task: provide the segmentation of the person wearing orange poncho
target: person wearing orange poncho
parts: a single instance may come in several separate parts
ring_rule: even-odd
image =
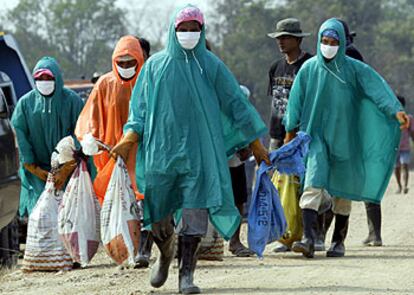
[[[90,134],[98,141],[110,147],[115,146],[121,139],[123,135],[123,126],[126,122],[128,118],[130,96],[144,61],[144,58],[139,39],[133,36],[124,36],[118,42],[112,56],[112,70],[100,77],[98,81],[95,85],[77,122],[75,133],[78,138],[81,142],[86,134]],[[106,189],[111,176],[115,161],[110,158],[108,151],[101,148],[100,152],[93,157],[94,163],[97,169],[97,175],[94,182],[94,187],[98,200],[102,205]],[[135,160],[136,146],[130,153],[126,163],[131,180],[138,199],[143,199],[143,195],[138,192],[135,179]]]
[[[112,70],[100,77],[96,83],[82,112],[78,120],[75,132],[85,151],[84,140],[87,141],[85,135],[91,135],[97,140],[110,148],[116,145],[121,139],[123,135],[123,126],[127,122],[129,110],[129,103],[132,91],[144,61],[149,57],[149,52],[150,48],[149,43],[145,39],[132,36],[124,36],[118,42],[112,56]],[[94,155],[93,159],[97,170],[97,175],[94,182],[94,187],[98,200],[102,206],[107,187],[114,167],[115,162],[109,155],[107,150],[100,148],[100,152]],[[139,253],[136,260],[136,268],[144,267],[148,267],[153,241],[152,236],[148,231],[142,230],[139,248]],[[127,164],[129,175],[138,200],[142,200],[143,196],[137,189],[135,177],[135,157],[137,148],[135,145],[128,155]]]

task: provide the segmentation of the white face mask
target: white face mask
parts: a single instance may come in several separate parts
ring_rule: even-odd
[[[321,52],[324,57],[328,59],[333,59],[336,55],[339,49],[339,46],[333,46],[322,44],[320,46]]]
[[[54,92],[55,88],[55,81],[49,80],[45,81],[35,81],[36,87],[37,89],[42,95],[47,96],[48,96]]]
[[[197,45],[199,41],[201,33],[202,32],[176,32],[176,34],[178,41],[183,48],[189,50],[194,49]]]
[[[117,70],[120,76],[125,79],[129,79],[133,77],[136,73],[136,66],[128,68],[123,68],[117,65]]]

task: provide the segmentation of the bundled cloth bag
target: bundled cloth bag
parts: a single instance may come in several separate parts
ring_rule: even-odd
[[[198,258],[199,260],[222,261],[224,254],[224,240],[215,229],[213,225],[209,222],[206,236],[201,239],[200,247],[198,253]]]
[[[63,192],[55,190],[52,173],[49,173],[45,188],[29,217],[28,225],[27,238],[25,253],[22,265],[22,270],[27,272],[34,271],[53,271],[70,270],[73,264],[72,260],[59,237],[58,228],[58,209],[62,200]],[[52,168],[58,165],[55,161],[56,155],[55,152],[52,156]]]
[[[81,160],[73,174],[66,188],[61,205],[59,209],[59,233],[64,243],[74,262],[79,262],[83,268],[89,263],[98,250],[100,238],[100,220],[99,216],[100,212],[100,207],[94,193],[91,179],[87,169],[86,161]]]
[[[121,264],[127,260],[130,265],[135,265],[135,257],[138,251],[140,234],[140,220],[139,209],[135,198],[135,194],[130,179],[127,168],[121,157],[118,157],[110,179],[107,191],[104,198],[101,214],[101,229],[102,239],[105,249],[108,254],[117,264]]]
[[[278,192],[267,174],[270,170],[274,169],[282,174],[295,175],[303,176],[305,171],[304,159],[308,151],[308,146],[311,138],[305,133],[299,132],[295,139],[270,154],[271,167],[262,162],[256,174],[256,183],[249,211],[248,224],[248,238],[249,248],[255,252],[259,257],[263,257],[263,253],[266,245],[280,238],[286,232],[287,224],[282,205],[280,201]]]

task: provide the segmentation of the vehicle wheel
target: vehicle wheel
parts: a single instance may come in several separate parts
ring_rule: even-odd
[[[11,223],[0,231],[0,268],[6,267],[11,268],[12,266],[17,264],[19,255],[19,245],[18,226],[17,217]]]

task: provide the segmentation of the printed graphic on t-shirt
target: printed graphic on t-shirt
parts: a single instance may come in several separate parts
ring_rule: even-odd
[[[283,117],[286,111],[289,95],[295,76],[296,75],[287,75],[282,77],[278,76],[273,78],[272,95],[272,116]]]

